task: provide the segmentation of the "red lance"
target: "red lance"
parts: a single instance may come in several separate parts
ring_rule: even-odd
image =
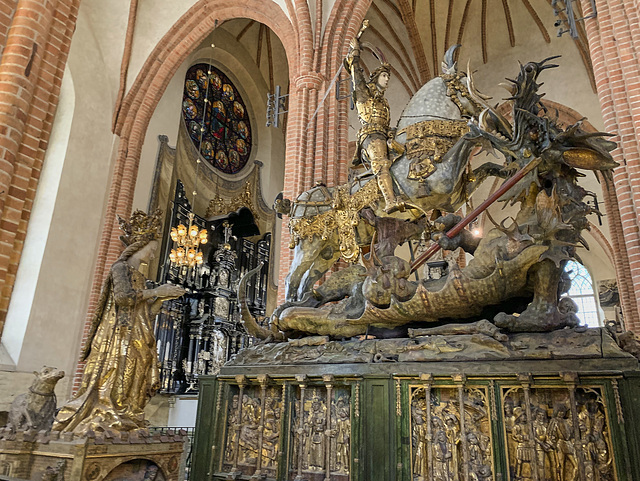
[[[504,194],[542,162],[542,158],[538,157],[532,161],[504,183],[501,187],[446,233],[445,234],[448,238],[452,238],[459,234],[462,230]],[[441,249],[440,245],[434,241],[426,251],[411,263],[411,273],[413,273],[437,252]]]

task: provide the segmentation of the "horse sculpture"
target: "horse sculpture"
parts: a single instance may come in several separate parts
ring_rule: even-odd
[[[468,90],[466,74],[457,71],[453,56],[457,45],[447,51],[443,65],[443,75],[428,82],[409,101],[398,123],[396,141],[405,146],[405,152],[396,159],[390,169],[396,184],[398,195],[407,199],[408,210],[390,216],[398,221],[392,232],[408,232],[407,238],[396,235],[383,254],[393,254],[393,249],[413,235],[420,234],[424,229],[424,221],[413,229],[407,227],[404,221],[413,223],[434,209],[446,212],[454,212],[467,201],[477,187],[490,175],[501,175],[502,166],[488,162],[471,172],[467,170],[472,153],[480,141],[463,136],[469,131],[464,114],[480,115],[482,98],[477,92]],[[332,189],[319,185],[301,194],[293,203],[285,202],[287,208],[279,210],[291,217],[290,224],[294,254],[291,268],[285,282],[285,297],[288,302],[300,302],[313,286],[341,257],[348,262],[357,262],[360,252],[360,246],[369,244],[373,233],[373,217],[390,217],[382,209],[381,194],[370,170],[347,184]],[[422,162],[432,163],[436,170],[426,176],[420,167]],[[373,210],[363,217],[362,211],[372,206]]]

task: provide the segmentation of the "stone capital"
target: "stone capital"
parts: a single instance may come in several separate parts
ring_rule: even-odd
[[[320,74],[316,72],[309,71],[299,75],[293,79],[293,83],[297,89],[301,89],[305,88],[319,90],[326,78]]]

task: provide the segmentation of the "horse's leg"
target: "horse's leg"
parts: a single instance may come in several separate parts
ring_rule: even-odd
[[[305,239],[300,240],[294,249],[294,253],[289,272],[285,280],[285,300],[289,302],[294,302],[298,300],[298,291],[303,277],[313,262],[313,256],[316,255],[319,248],[320,239],[314,238],[311,242]]]

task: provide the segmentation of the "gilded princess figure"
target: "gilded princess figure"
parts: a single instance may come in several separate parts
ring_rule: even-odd
[[[153,330],[153,319],[160,309],[163,301],[180,297],[186,292],[182,287],[166,284],[150,289],[146,288],[145,278],[139,270],[140,266],[153,258],[158,245],[161,211],[149,216],[140,210],[134,212],[129,222],[119,218],[120,226],[124,233],[120,238],[126,247],[121,255],[111,268],[102,290],[81,359],[86,362],[81,385],[74,398],[62,407],[55,420],[53,430],[84,435],[91,431],[130,431],[146,427],[143,408],[159,387],[159,374],[155,340]]]

